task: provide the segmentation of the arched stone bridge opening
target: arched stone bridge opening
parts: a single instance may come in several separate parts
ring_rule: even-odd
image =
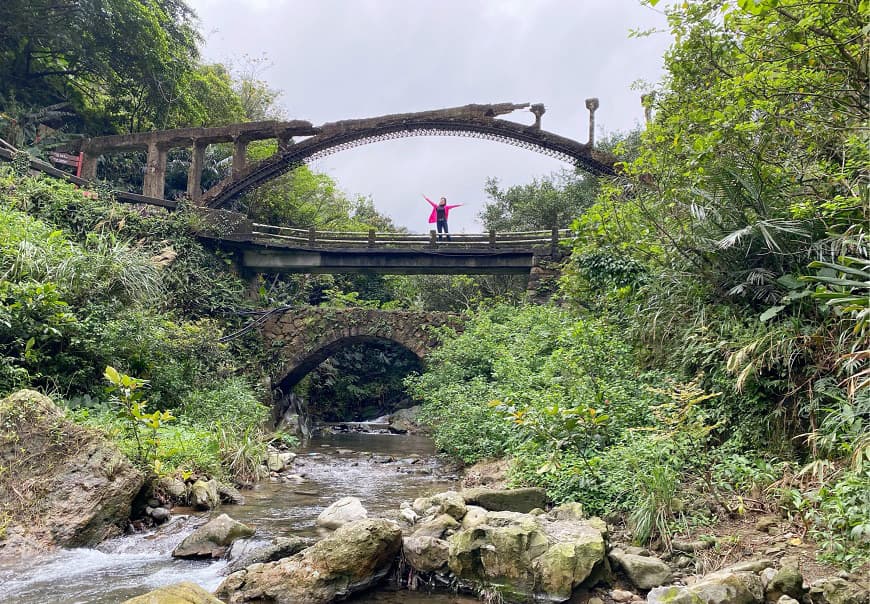
[[[341,348],[354,344],[382,341],[395,343],[411,352],[424,364],[426,357],[439,343],[434,330],[446,326],[461,330],[461,319],[456,315],[444,312],[385,310],[357,308],[300,307],[272,315],[260,329],[266,345],[270,346],[277,369],[272,377],[272,386],[279,398],[288,394],[299,381]]]

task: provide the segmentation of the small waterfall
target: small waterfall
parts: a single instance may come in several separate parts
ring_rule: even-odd
[[[308,401],[295,393],[292,392],[281,397],[275,405],[276,415],[276,424],[279,429],[283,429],[296,435],[304,441],[310,439],[314,433],[314,422],[309,409]]]

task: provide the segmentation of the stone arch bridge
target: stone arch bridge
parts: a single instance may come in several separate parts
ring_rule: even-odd
[[[388,341],[400,345],[424,361],[428,353],[440,344],[434,330],[446,326],[461,330],[462,323],[458,315],[443,312],[369,309],[361,308],[298,307],[272,314],[260,328],[264,340],[271,350],[276,370],[272,378],[273,389],[285,395],[306,375],[339,349],[357,343]]]
[[[303,120],[254,122],[209,128],[191,128],[98,137],[83,140],[78,150],[81,154],[80,173],[84,180],[94,180],[99,157],[110,152],[147,151],[142,198],[159,199],[164,197],[168,150],[189,147],[192,157],[188,172],[187,195],[194,203],[212,208],[226,208],[234,199],[298,166],[352,147],[401,137],[443,135],[486,139],[517,146],[561,159],[595,175],[614,175],[616,158],[594,147],[594,113],[599,105],[598,99],[590,98],[585,101],[589,114],[589,140],[584,143],[541,129],[541,119],[546,110],[543,104],[515,103],[475,104],[435,110],[339,121],[316,126]],[[233,146],[231,175],[208,191],[202,192],[202,172],[207,145],[230,142]],[[249,165],[246,160],[247,146],[252,140],[277,140],[278,151],[270,157]],[[496,118],[525,108],[535,116],[531,125]]]

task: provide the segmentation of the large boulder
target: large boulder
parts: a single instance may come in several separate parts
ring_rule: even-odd
[[[0,467],[5,468],[0,474],[0,507],[7,515],[6,538],[0,541],[0,556],[17,556],[55,546],[70,547],[92,546],[107,538],[120,534],[130,515],[132,501],[142,488],[144,477],[116,447],[95,430],[85,428],[67,420],[63,412],[48,397],[31,390],[21,390],[0,401]]]
[[[215,558],[221,557],[232,543],[238,539],[249,537],[254,534],[254,530],[248,526],[234,520],[224,513],[197,529],[180,543],[171,554],[175,558],[202,558],[206,557]]]
[[[445,514],[441,514],[416,525],[413,535],[415,537],[429,537],[441,539],[449,532],[452,533],[461,526],[452,516]]]
[[[415,569],[422,572],[429,572],[438,571],[447,566],[449,555],[449,544],[445,540],[428,536],[413,536],[403,539],[403,554],[406,562]]]
[[[431,498],[432,503],[439,508],[440,513],[446,514],[460,522],[465,515],[468,508],[462,495],[454,491],[447,491],[437,494]]]
[[[201,587],[191,582],[183,582],[176,584],[162,587],[142,595],[126,600],[121,604],[224,604]]]
[[[802,575],[796,566],[788,565],[781,568],[774,574],[766,586],[765,591],[766,600],[775,601],[779,600],[781,596],[785,595],[795,599],[801,600],[806,591],[803,586],[803,579]]]
[[[620,550],[615,549],[608,555],[625,573],[634,585],[640,589],[647,590],[666,584],[672,579],[672,573],[670,567],[658,558],[627,553]]]
[[[389,431],[400,434],[409,433],[425,432],[425,428],[421,424],[419,418],[421,407],[419,405],[398,410],[389,416]]]
[[[870,600],[870,590],[865,580],[861,586],[859,581],[851,582],[839,577],[819,579],[812,584],[809,593],[809,598],[813,604],[867,604]]]
[[[276,537],[270,544],[249,546],[247,541],[237,541],[230,550],[229,556],[232,561],[227,568],[224,574],[230,574],[246,568],[254,564],[274,561],[291,556],[312,545],[314,541],[308,538],[293,536],[291,537]],[[239,545],[247,546],[241,551],[236,551]]]
[[[491,489],[482,487],[463,490],[461,494],[464,498],[466,503],[478,506],[491,511],[507,511],[527,513],[536,508],[545,508],[547,501],[547,495],[544,489],[534,487],[511,489]]]
[[[220,503],[219,485],[214,478],[208,481],[198,480],[191,486],[189,498],[190,500],[190,505],[197,509],[204,510],[208,510],[217,507]]]
[[[316,525],[328,529],[336,529],[348,523],[367,518],[367,511],[363,506],[359,498],[353,497],[345,497],[336,501],[321,512],[316,519]]]
[[[594,569],[604,563],[606,526],[600,520],[576,521],[558,521],[547,517],[511,512],[488,512],[485,522],[458,532],[448,538],[449,550],[448,564],[452,573],[463,582],[479,588],[495,589],[507,601],[526,601],[536,599],[553,602],[561,602],[570,598],[573,590],[591,575]]]
[[[647,604],[759,604],[764,602],[764,592],[761,579],[758,575],[752,572],[720,572],[705,576],[701,581],[687,587],[679,586],[658,587],[651,590],[647,595]]]
[[[295,555],[275,562],[252,565],[245,570],[230,574],[218,588],[216,595],[231,604],[267,601],[276,604],[323,604],[346,598],[354,593],[368,588],[387,575],[402,545],[401,529],[395,523],[381,519],[365,519],[342,526],[325,539]]]

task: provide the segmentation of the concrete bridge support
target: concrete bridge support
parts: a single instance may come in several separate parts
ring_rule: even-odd
[[[208,144],[195,143],[191,150],[191,163],[188,171],[187,188],[187,196],[195,203],[202,197],[202,189],[201,185],[202,177],[202,171],[204,166],[205,152]]]
[[[163,198],[165,189],[166,165],[167,149],[156,142],[153,142],[148,145],[146,165],[143,186],[143,195],[150,197]]]

